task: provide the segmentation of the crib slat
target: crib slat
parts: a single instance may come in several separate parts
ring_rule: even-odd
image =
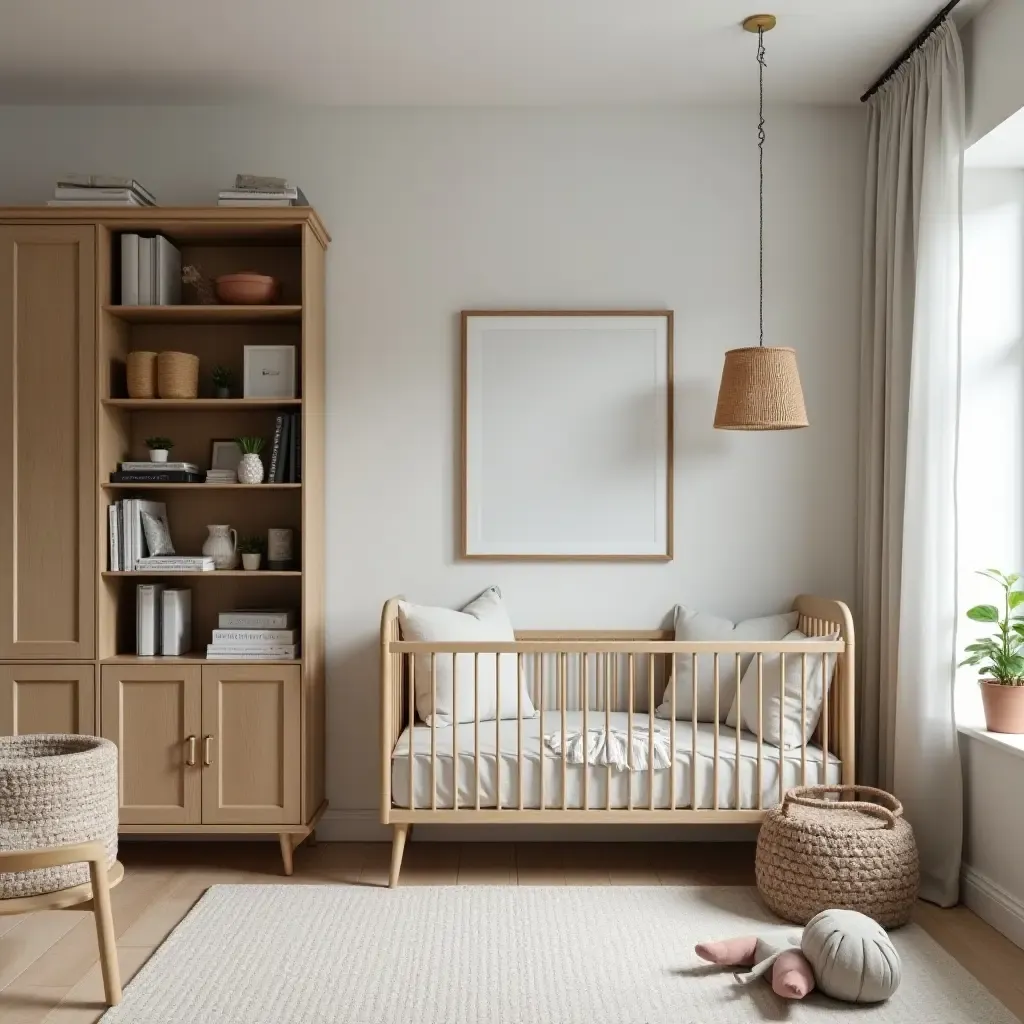
[[[634,655],[630,652],[627,656],[628,678],[628,716],[627,731],[628,787],[627,810],[633,810],[633,761],[632,757],[633,745],[634,704],[635,688],[635,674]]]
[[[545,699],[544,668],[545,662],[543,653],[536,653],[534,657],[534,666],[538,681],[539,691],[539,725],[541,745],[539,755],[539,805],[541,810],[545,809],[545,774],[544,770],[546,761],[544,746],[545,731],[544,726],[544,707]],[[522,765],[520,765],[520,809],[523,809],[522,780]]]
[[[414,768],[415,754],[414,748],[415,730],[415,700],[414,685],[416,657],[410,657],[409,662],[408,684],[409,718],[409,809],[415,811],[415,792],[414,788],[415,782]]]
[[[760,652],[756,654],[757,662],[757,791],[757,810],[763,809],[763,656]]]
[[[559,654],[559,696],[561,711],[562,750],[562,809],[566,811],[568,807],[567,792],[567,781],[568,777],[567,766],[567,717],[566,713],[567,691],[567,654]]]
[[[719,655],[716,651],[713,656],[714,713],[713,730],[713,810],[719,810],[719,725],[720,703],[720,684]]]
[[[677,664],[675,655],[671,655],[669,675],[667,686],[670,694],[670,745],[671,749],[670,782],[670,810],[676,810],[677,800],[676,790],[677,786],[676,779],[676,689]]]
[[[655,657],[653,653],[648,655],[648,718],[649,722],[648,755],[649,810],[655,810],[654,744],[655,735],[654,698]]]
[[[828,780],[829,736],[828,676],[827,671],[827,655],[822,653],[821,660],[823,698],[821,719],[823,723],[822,730],[822,757],[821,784],[827,784]]]
[[[611,705],[612,701],[611,684],[611,665],[615,655],[606,655],[605,660],[604,685],[605,717],[606,753],[611,730]],[[611,810],[612,769],[610,761],[606,755],[606,791],[605,810]]]
[[[494,657],[495,665],[495,702],[496,706],[495,727],[495,773],[496,799],[495,806],[498,811],[502,810],[501,780],[501,745],[500,741],[501,705],[500,685],[501,687],[500,656],[495,653]],[[517,705],[518,703],[518,688],[519,682],[517,678]],[[517,655],[517,665],[519,659],[522,655]]]
[[[691,656],[691,673],[692,689],[691,712],[691,795],[690,806],[691,810],[698,810],[698,779],[699,771],[698,748],[697,704],[698,696],[698,661],[697,656],[694,652]]]
[[[480,736],[479,731],[480,727],[479,708],[479,653],[473,654],[474,662],[474,669],[473,673],[474,683],[474,763],[475,791],[474,806],[476,810],[480,810]]]
[[[588,746],[589,742],[588,727],[589,681],[589,674],[588,670],[589,658],[588,653],[584,652],[580,655],[580,690],[582,695],[583,727],[583,778],[582,782],[583,790],[583,810],[589,810],[589,767]]]
[[[455,710],[458,706],[458,689],[457,656],[453,652],[452,656],[452,745],[453,797],[452,810],[459,810],[459,775],[458,724],[455,720],[456,716]]]
[[[807,653],[801,655],[801,714],[800,719],[802,723],[806,721],[807,677]],[[801,787],[807,787],[807,744],[808,740],[805,733],[801,746]]]
[[[786,655],[782,652],[780,659],[779,704],[779,750],[778,773],[778,805],[782,805],[784,794],[785,738],[784,728],[785,724],[784,719],[786,668]]]
[[[431,810],[437,810],[436,765],[436,722],[437,718],[436,707],[436,654],[431,652],[430,659],[431,687],[431,698],[430,702],[431,714],[431,760],[430,773],[431,795]]]
[[[525,681],[524,672],[523,656],[521,652],[517,657],[517,764],[518,786],[518,809],[523,810],[523,724],[522,695]],[[543,745],[543,733],[539,740]],[[499,809],[500,807],[500,789],[499,791]]]
[[[742,721],[742,693],[740,684],[741,680],[741,655],[737,652],[735,660],[736,696],[735,745],[734,784],[734,809],[741,810],[741,745]]]

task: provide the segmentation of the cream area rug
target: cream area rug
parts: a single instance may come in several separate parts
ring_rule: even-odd
[[[903,962],[903,986],[888,1004],[862,1009],[815,995],[800,1003],[782,1003],[765,982],[739,986],[730,971],[702,964],[692,950],[697,941],[777,928],[752,889],[741,887],[411,887],[392,890],[355,886],[225,886],[212,887],[127,987],[122,1004],[104,1014],[102,1024],[321,1024],[739,1024],[783,1020],[799,1024],[1012,1024],[1016,1019],[915,924],[892,933]]]

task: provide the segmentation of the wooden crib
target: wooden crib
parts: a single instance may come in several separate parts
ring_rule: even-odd
[[[854,629],[849,609],[839,601],[803,595],[794,602],[800,630],[814,638],[838,633],[839,639],[796,642],[675,642],[672,630],[517,631],[515,643],[420,643],[401,640],[396,597],[384,605],[381,630],[381,821],[393,827],[390,886],[397,885],[406,840],[414,824],[594,823],[757,823],[791,786],[855,781],[854,674]],[[485,659],[515,654],[519,692],[526,691],[538,713],[526,717],[519,697],[516,718],[481,721],[474,704],[474,721],[455,726],[418,721],[415,712],[415,656],[428,656],[432,682],[441,659],[473,654],[473,678]],[[806,705],[808,663],[816,658],[836,660],[831,686],[824,689],[819,723],[811,739],[783,749],[764,740],[761,706],[768,693],[762,670],[765,656],[780,654],[779,698],[782,709],[786,657],[801,657],[801,711]],[[658,768],[652,755],[643,771],[622,771],[609,764],[571,763],[564,741],[557,756],[544,742],[554,732],[570,736],[573,728],[588,736],[588,730],[619,730],[632,752],[634,737],[660,737],[673,753],[671,768]],[[719,718],[719,667],[734,658],[738,680],[742,661],[757,665],[757,733],[728,727]],[[697,705],[699,659],[712,667],[715,713],[711,723],[676,719],[675,665],[690,657],[694,709]],[[656,718],[654,710],[663,697],[670,707],[670,718]]]

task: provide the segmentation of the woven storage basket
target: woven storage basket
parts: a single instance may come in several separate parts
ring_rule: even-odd
[[[193,354],[181,352],[166,351],[159,353],[157,360],[157,385],[159,397],[163,399],[188,399],[197,398],[198,392],[199,358]]]
[[[157,393],[157,353],[148,351],[133,351],[128,353],[126,361],[127,389],[129,398],[155,398]]]
[[[908,922],[918,892],[919,878],[918,853],[912,828],[902,816],[902,806],[896,798],[880,790],[858,786],[819,786],[792,789],[786,793],[782,805],[769,811],[757,837],[756,880],[761,897],[773,912],[787,920],[803,925],[821,911],[834,908],[851,909],[864,913],[888,929]],[[825,800],[826,794],[868,796],[877,802]]]
[[[0,738],[0,851],[27,851],[97,840],[105,842],[109,866],[116,860],[118,819],[117,748],[111,741],[93,736],[43,734]],[[84,863],[18,872],[0,873],[0,899],[29,896],[74,886],[89,881],[89,867]]]

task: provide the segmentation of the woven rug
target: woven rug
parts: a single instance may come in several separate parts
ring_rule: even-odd
[[[127,987],[122,1005],[105,1013],[102,1024],[320,1024],[733,1024],[772,1021],[878,1024],[1012,1024],[1016,1019],[915,924],[892,933],[903,962],[903,985],[890,1003],[863,1009],[815,995],[800,1003],[782,1003],[765,983],[738,985],[729,971],[703,964],[692,953],[696,941],[759,931],[773,923],[752,889],[741,887],[413,887],[390,890],[356,886],[226,886],[212,887]]]

